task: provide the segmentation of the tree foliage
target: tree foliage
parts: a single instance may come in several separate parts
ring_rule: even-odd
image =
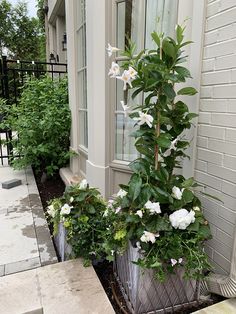
[[[6,54],[10,57],[17,59],[26,60],[45,60],[45,36],[43,32],[42,25],[38,18],[30,17],[28,16],[27,3],[23,1],[19,1],[16,6],[12,6],[10,2],[6,0],[0,0],[0,54]]]

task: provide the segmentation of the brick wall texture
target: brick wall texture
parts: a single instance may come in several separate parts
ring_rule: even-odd
[[[210,222],[213,235],[213,239],[208,242],[206,246],[207,251],[217,272],[223,274],[229,274],[233,242],[236,217],[236,0],[207,0],[206,11],[206,18],[203,53],[199,117],[197,143],[197,157],[195,167],[195,177],[198,181],[206,186],[205,192],[219,197],[224,203],[222,204],[206,197],[201,197],[206,217]]]

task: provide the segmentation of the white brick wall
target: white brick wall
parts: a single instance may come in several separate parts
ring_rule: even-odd
[[[229,273],[236,220],[236,0],[207,0],[206,24],[204,40],[202,68],[198,129],[197,148],[197,152],[195,168],[195,178],[205,186],[205,192],[219,197],[224,203],[221,203],[206,197],[200,196],[204,208],[205,214],[211,225],[213,235],[213,239],[208,242],[206,246],[206,251],[209,255],[211,259],[216,271],[225,274]]]

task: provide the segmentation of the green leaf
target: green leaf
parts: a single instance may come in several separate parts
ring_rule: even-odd
[[[131,197],[133,201],[139,196],[141,189],[142,185],[142,181],[141,177],[137,174],[133,174],[129,183],[129,194]]]
[[[173,98],[177,95],[176,94],[173,88],[172,84],[168,83],[165,83],[163,86],[163,90],[165,94],[170,100],[175,99]]]
[[[219,198],[213,195],[200,191],[200,193],[204,195],[205,196],[209,197],[220,202],[224,204],[224,202]]]
[[[167,55],[173,58],[173,59],[176,58],[176,50],[173,44],[174,43],[169,42],[168,39],[164,39],[163,41],[162,48],[166,55]]]
[[[210,239],[212,237],[210,229],[208,225],[200,225],[199,232],[198,230],[199,235],[203,237],[205,239]]]
[[[142,93],[143,88],[139,88],[135,90],[132,95],[132,99],[134,99],[141,91]]]
[[[183,182],[182,182],[181,186],[184,188],[188,188],[193,186],[194,182],[195,182],[193,177],[192,177],[188,179]]]
[[[188,69],[184,67],[180,66],[175,66],[174,69],[177,73],[184,77],[189,78],[191,78],[191,75]]]
[[[199,230],[200,225],[198,221],[194,221],[196,222],[190,224],[187,228],[188,231],[193,231],[198,232]]]
[[[196,94],[197,92],[195,88],[191,87],[186,87],[181,89],[176,93],[179,95],[187,95],[191,96]]]
[[[152,38],[157,45],[159,48],[160,46],[160,39],[157,33],[158,32],[152,32],[151,34]]]
[[[198,114],[194,113],[188,113],[186,116],[186,117],[188,120],[192,120],[194,118],[198,117]]]
[[[183,192],[182,198],[185,203],[191,203],[193,201],[194,195],[190,190],[185,189]]]
[[[182,29],[180,25],[177,25],[176,31],[176,35],[178,44],[182,44],[180,43],[182,42],[184,37],[183,34],[184,29]]]
[[[165,148],[169,148],[171,144],[171,140],[169,138],[169,134],[167,133],[161,133],[157,139],[156,142],[160,147]]]

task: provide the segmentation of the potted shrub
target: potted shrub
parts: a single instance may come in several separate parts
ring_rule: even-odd
[[[81,257],[84,259],[84,265],[87,266],[91,264],[91,261],[99,261],[105,257],[104,244],[108,231],[108,218],[106,214],[107,208],[107,204],[97,189],[89,187],[85,178],[81,183],[69,186],[62,197],[51,200],[48,207],[47,212],[53,225],[55,240],[59,254],[62,260],[72,257],[72,258]]]
[[[122,186],[116,198],[111,204],[111,215],[117,215],[110,230],[111,236],[105,245],[110,259],[114,259],[114,251],[116,252],[115,269],[125,295],[129,299],[130,309],[135,314],[166,309],[173,309],[185,303],[190,303],[198,298],[197,280],[201,279],[210,267],[207,257],[203,249],[203,242],[211,236],[208,224],[203,215],[201,208],[201,203],[194,191],[197,185],[193,178],[186,178],[176,173],[175,169],[181,167],[181,159],[188,157],[185,151],[189,144],[183,134],[185,130],[190,128],[192,121],[197,115],[189,112],[188,106],[181,99],[182,95],[192,96],[198,92],[192,87],[178,88],[178,83],[184,82],[191,77],[189,70],[180,65],[186,60],[182,48],[191,42],[184,42],[184,28],[177,26],[176,31],[176,40],[153,32],[151,36],[156,45],[156,49],[143,51],[135,55],[135,45],[131,44],[123,54],[128,60],[122,63],[123,72],[120,76],[120,66],[114,61],[108,75],[124,82],[124,90],[127,98],[127,90],[133,90],[132,98],[136,97],[139,93],[143,93],[143,102],[131,107],[128,103],[122,102],[123,110],[136,122],[136,129],[132,134],[139,157],[129,164],[133,173],[128,184]],[[109,45],[108,50],[110,55],[118,49]]]

